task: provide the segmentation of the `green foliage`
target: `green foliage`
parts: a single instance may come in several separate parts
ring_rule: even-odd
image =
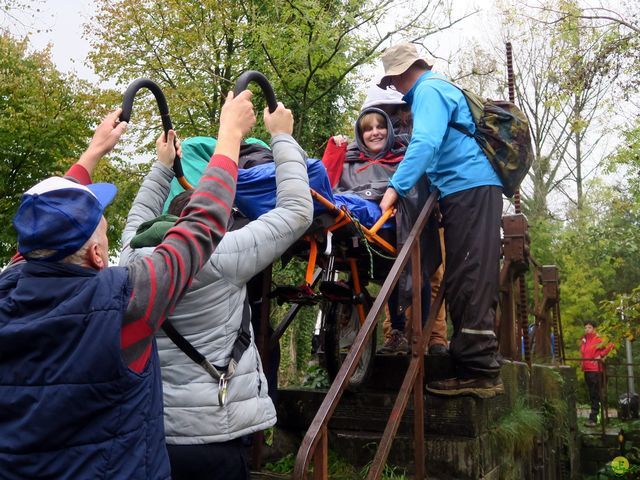
[[[292,473],[295,463],[295,453],[290,453],[285,456],[281,458],[274,462],[269,462],[264,466],[264,470],[275,473]]]
[[[373,8],[373,2],[348,0],[344,2],[332,1],[323,3],[312,0],[298,0],[287,5],[282,2],[248,2],[247,17],[258,47],[249,53],[250,63],[260,64],[266,56],[267,61],[262,68],[269,73],[277,90],[294,113],[296,119],[295,136],[311,152],[320,153],[326,138],[336,132],[343,122],[344,112],[358,107],[354,102],[354,79],[346,80],[346,76],[359,65],[370,61],[377,42],[367,42],[366,34],[356,35],[351,32],[356,24],[360,23],[364,12]],[[274,18],[287,19],[274,26]]]
[[[330,449],[328,463],[328,476],[333,480],[343,480],[366,479],[370,468],[370,463],[359,471],[350,463]],[[274,462],[267,463],[264,468],[267,471],[275,473],[286,474],[292,473],[295,463],[295,456],[292,452]],[[407,480],[411,477],[406,476],[405,470],[395,466],[385,465],[382,475],[379,480]],[[312,466],[309,471],[313,471]]]
[[[311,365],[306,369],[306,373],[303,382],[303,386],[315,389],[328,389],[330,386],[330,382],[329,378],[328,373],[325,368],[319,365]]]
[[[580,210],[586,198],[588,182],[602,160],[602,155],[595,159],[594,148],[604,136],[614,114],[620,112],[623,101],[617,90],[628,78],[624,71],[635,51],[629,44],[629,35],[610,22],[601,22],[596,29],[581,18],[583,2],[572,0],[544,0],[534,7],[524,8],[518,4],[515,15],[506,15],[503,22],[506,38],[514,44],[517,103],[524,109],[531,121],[531,131],[535,156],[528,182],[523,189],[525,211],[531,220],[548,216],[550,210],[557,214],[561,210],[548,203],[551,192],[564,197]]]
[[[567,357],[579,357],[579,340],[583,334],[582,321],[590,318],[603,322],[600,332],[605,338],[619,345],[625,334],[637,334],[634,329],[622,324],[618,308],[622,300],[628,297],[629,319],[633,322],[638,317],[634,306],[637,301],[632,293],[640,284],[640,266],[637,261],[640,244],[640,199],[637,174],[640,163],[637,159],[638,145],[637,131],[631,129],[626,135],[627,141],[611,159],[609,163],[610,171],[629,172],[624,178],[628,181],[612,187],[593,180],[589,185],[589,194],[585,196],[582,208],[570,210],[564,222],[548,218],[534,218],[531,222],[532,253],[541,264],[552,263],[559,265],[561,280],[561,311]]]
[[[359,478],[358,471],[348,462],[331,450],[329,450],[328,467],[328,474],[329,478],[337,480],[353,480]],[[295,463],[295,455],[291,453],[272,463],[268,463],[264,468],[268,471],[287,474],[292,473]],[[313,471],[313,466],[310,466],[309,471]]]
[[[352,480],[358,478],[358,473],[356,468],[348,461],[334,451],[330,450],[329,452],[328,465],[328,477],[332,479],[341,480]]]
[[[406,470],[399,467],[395,467],[385,464],[385,466],[380,480],[408,480],[411,478],[406,474]]]
[[[640,120],[636,119],[634,124],[622,133],[622,141],[618,149],[608,160],[608,172],[613,173],[617,171],[623,173],[626,180],[626,187],[628,187],[628,194],[634,198],[637,203],[640,199]]]
[[[604,320],[600,326],[599,331],[604,334],[605,340],[612,339],[620,344],[625,337],[632,341],[640,336],[640,295],[640,285],[627,294],[618,294],[613,299],[603,301],[602,306],[604,314]]]
[[[577,341],[582,335],[581,320],[591,317],[602,321],[600,332],[606,340],[610,340],[619,346],[625,337],[636,338],[638,334],[637,321],[640,316],[639,308],[640,268],[638,261],[640,245],[640,129],[637,125],[624,132],[624,141],[608,162],[609,172],[617,175],[621,182],[613,187],[604,186],[594,182],[582,212],[575,212],[571,219],[556,236],[555,254],[561,268],[563,285],[561,295],[563,320],[565,327],[565,344],[574,351],[567,354],[575,357],[577,352]],[[624,320],[620,310],[621,305],[624,310]]]
[[[230,80],[247,67],[241,51],[247,23],[242,21],[242,12],[236,2],[223,0],[186,1],[128,0],[115,2],[103,0],[96,3],[97,13],[93,23],[85,27],[93,47],[89,56],[97,73],[125,85],[139,77],[149,77],[160,83],[168,100],[174,125],[183,137],[214,134],[224,94],[230,89]],[[160,124],[154,100],[150,94],[141,92],[134,106],[132,125],[140,144],[149,151],[153,147],[147,134],[149,129]]]
[[[495,427],[491,429],[489,433],[491,440],[505,450],[511,450],[514,457],[525,455],[533,449],[535,442],[535,438],[543,432],[544,428],[544,417],[541,411],[528,407],[523,399],[518,399],[512,410],[508,414],[501,418]]]
[[[360,67],[372,62],[386,40],[394,33],[412,34],[418,39],[451,25],[453,18],[441,18],[446,12],[442,2],[428,2],[417,11],[399,6],[401,2],[375,2],[371,0],[334,0],[323,2],[308,0],[244,0],[240,1],[224,0],[98,0],[96,17],[85,29],[94,49],[88,55],[98,74],[124,85],[139,77],[150,77],[159,82],[167,96],[175,126],[183,137],[197,135],[215,135],[222,100],[240,73],[249,69],[262,71],[271,81],[278,98],[293,111],[296,120],[295,137],[312,155],[318,155],[326,139],[337,132],[358,106],[355,88]],[[159,124],[151,96],[139,99],[133,119],[143,148],[150,148],[146,134],[150,126]],[[394,7],[403,10],[407,18],[383,32],[378,27],[384,19],[394,14]],[[265,136],[264,127],[258,126],[254,136]]]
[[[407,476],[405,469],[398,467],[385,464],[380,480],[408,480],[412,477]],[[369,462],[360,472],[360,478],[365,479],[369,473],[371,465]]]
[[[278,98],[294,111],[296,122],[296,136],[308,149],[312,138],[324,140],[335,132],[343,119],[337,104],[348,104],[354,90],[348,82],[341,82],[343,74],[350,66],[345,53],[353,42],[354,35],[330,26],[331,13],[337,14],[342,2],[317,3],[300,0],[293,3],[219,0],[189,1],[127,0],[115,2],[106,1],[98,2],[99,13],[92,24],[87,27],[94,49],[90,56],[97,72],[125,84],[140,76],[150,76],[161,84],[167,96],[175,125],[183,137],[197,135],[215,135],[221,106],[236,77],[247,69],[263,71],[271,80]],[[134,123],[143,127],[138,129],[139,139],[143,140],[150,125],[157,124],[157,116],[151,95],[137,101]],[[345,34],[344,42],[330,58],[327,53],[341,34]],[[267,137],[264,128],[259,126],[254,136]],[[115,37],[120,40],[115,44],[111,40]],[[258,108],[263,103],[256,99]]]
[[[16,40],[7,34],[0,34],[0,159],[0,221],[5,227],[0,234],[0,259],[4,264],[15,251],[15,232],[10,223],[16,210],[22,193],[39,181],[51,175],[61,175],[79,156],[84,149],[91,133],[92,124],[97,116],[96,97],[89,84],[79,80],[72,75],[62,74],[54,66],[48,49],[41,52],[28,52],[26,41]]]

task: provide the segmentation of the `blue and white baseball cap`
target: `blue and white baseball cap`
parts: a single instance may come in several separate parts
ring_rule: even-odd
[[[78,251],[91,236],[99,224],[105,209],[117,194],[117,187],[109,183],[98,183],[85,186],[62,177],[50,177],[40,182],[23,194],[19,208],[13,219],[13,224],[18,234],[18,251],[23,255],[42,249],[53,250],[57,253],[39,260],[57,261]]]

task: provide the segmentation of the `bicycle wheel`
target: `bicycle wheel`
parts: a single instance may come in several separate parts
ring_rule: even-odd
[[[360,328],[360,322],[357,305],[353,302],[335,302],[325,300],[322,304],[324,331],[324,350],[326,367],[331,381],[335,379],[342,364]],[[357,391],[367,380],[371,371],[376,349],[376,329],[367,343],[361,358],[348,384],[348,390]],[[366,314],[369,312],[372,302],[368,294],[364,292],[361,300]]]

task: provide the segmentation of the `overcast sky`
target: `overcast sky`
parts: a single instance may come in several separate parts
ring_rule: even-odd
[[[40,50],[52,43],[52,59],[59,69],[66,72],[75,72],[79,77],[94,81],[98,80],[91,68],[85,65],[86,56],[89,51],[89,43],[82,38],[83,24],[90,19],[94,9],[94,0],[37,0],[33,3],[39,11],[33,12],[35,17],[14,12],[16,18],[10,19],[4,19],[12,33],[19,37],[29,34],[30,45],[35,49]]]

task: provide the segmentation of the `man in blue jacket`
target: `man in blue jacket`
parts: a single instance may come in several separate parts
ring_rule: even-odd
[[[426,174],[432,186],[439,190],[447,260],[445,276],[445,296],[454,328],[449,351],[456,364],[457,377],[428,384],[427,391],[442,395],[472,394],[482,398],[490,398],[503,392],[494,326],[499,284],[500,226],[502,207],[502,184],[486,157],[474,139],[453,128],[452,124],[461,125],[471,132],[475,132],[475,126],[465,98],[459,89],[431,71],[432,62],[420,56],[412,43],[401,43],[387,49],[382,57],[385,74],[379,84],[381,88],[393,88],[404,94],[403,100],[411,106],[414,122],[412,138],[404,158],[392,178],[380,205],[383,211],[393,205],[400,196],[404,196]]]

